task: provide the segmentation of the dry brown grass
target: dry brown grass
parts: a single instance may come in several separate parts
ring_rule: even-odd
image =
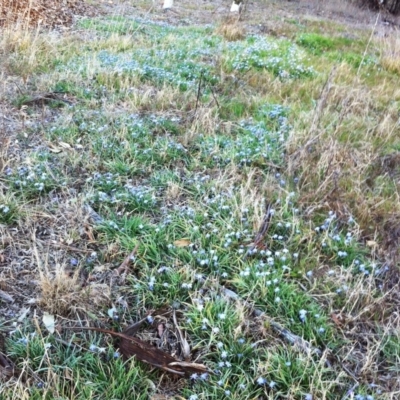
[[[0,59],[2,63],[2,72],[10,76],[20,76],[25,84],[35,72],[44,70],[53,64],[60,54],[58,46],[60,42],[66,40],[55,32],[42,36],[39,29],[32,30],[27,28],[20,24],[17,24],[11,27],[2,28],[2,34],[0,38]],[[69,48],[66,45],[65,49]]]
[[[0,173],[2,173],[6,167],[9,162],[9,159],[7,155],[8,153],[8,149],[10,145],[10,138],[5,135],[5,129],[3,129],[3,133],[0,133]],[[3,120],[2,123],[5,124],[5,120]]]
[[[241,40],[245,37],[246,33],[246,29],[244,24],[236,17],[230,17],[223,22],[217,27],[215,32],[219,35],[223,36],[226,40],[231,41]]]
[[[382,37],[377,40],[377,45],[381,52],[380,57],[380,62],[383,68],[390,72],[395,73],[400,75],[400,39],[398,29],[391,34],[387,36]]]
[[[363,237],[372,238],[377,231],[383,243],[390,233],[387,229],[394,216],[400,212],[399,200],[399,184],[393,181],[387,170],[376,168],[383,163],[383,154],[389,151],[390,143],[394,143],[398,130],[396,113],[392,110],[383,113],[380,109],[379,99],[387,94],[378,92],[383,88],[378,87],[371,91],[355,78],[352,87],[343,85],[341,76],[347,69],[339,69],[337,74],[321,93],[319,101],[312,115],[304,115],[305,120],[301,125],[306,129],[292,136],[289,146],[289,169],[291,173],[299,176],[301,184],[302,202],[311,210],[333,209],[344,221],[353,216],[360,225]],[[393,161],[392,169],[397,169],[397,163]],[[394,225],[390,230],[395,230]]]
[[[45,252],[40,252],[35,244],[34,251],[36,262],[36,269],[38,278],[37,283],[37,287],[39,291],[37,302],[41,309],[55,315],[64,316],[69,316],[79,314],[86,314],[92,310],[105,307],[111,305],[111,294],[110,285],[93,280],[78,267],[73,269],[67,263],[67,259],[62,259],[53,266],[51,266]],[[101,274],[105,268],[98,271]]]
[[[82,0],[52,0],[51,2],[44,0],[2,0],[0,4],[0,26],[10,25],[16,22],[21,23],[27,26],[49,26],[71,24],[74,18],[74,15],[87,12],[87,4]]]
[[[76,310],[80,302],[79,293],[80,293],[79,270],[71,273],[62,265],[57,265],[54,272],[51,273],[47,268],[44,271],[41,267],[39,270],[39,286],[41,291],[38,303],[42,309],[48,311],[50,314],[61,315],[65,316]]]

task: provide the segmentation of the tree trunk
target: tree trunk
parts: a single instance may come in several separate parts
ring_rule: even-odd
[[[400,0],[384,0],[380,2],[386,10],[387,9],[390,13],[397,14],[400,12]]]

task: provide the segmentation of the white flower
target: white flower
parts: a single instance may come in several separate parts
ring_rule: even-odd
[[[91,344],[89,348],[90,351],[95,352],[97,351],[98,347],[96,345],[92,344]]]
[[[266,384],[267,380],[265,378],[261,377],[260,376],[257,380],[257,382],[259,385],[263,385]]]
[[[183,289],[190,289],[192,288],[192,284],[190,283],[182,283],[181,286]]]
[[[306,318],[307,311],[303,309],[302,308],[299,312],[299,317],[302,322],[305,322]]]

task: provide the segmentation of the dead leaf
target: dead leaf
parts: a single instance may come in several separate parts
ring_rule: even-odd
[[[62,150],[62,149],[51,144],[50,143],[48,147],[51,152],[57,154],[61,152]]]
[[[186,339],[183,335],[180,328],[177,323],[175,310],[174,309],[173,316],[173,320],[176,328],[178,332],[179,338],[181,344],[181,348],[183,356],[184,356],[185,360],[188,360],[190,357],[191,349],[190,351],[190,346]]]
[[[263,242],[266,235],[268,231],[272,215],[273,215],[272,208],[271,204],[267,201],[266,200],[265,207],[265,212],[263,220],[259,228],[254,240],[249,246],[250,247],[246,254],[246,256],[252,254],[252,251],[256,249],[259,250],[265,250],[266,248],[265,244]]]
[[[71,145],[65,142],[60,141],[60,142],[57,143],[63,148],[67,149],[71,149]]]
[[[113,319],[116,314],[117,316],[117,309],[114,307],[113,307],[107,311],[108,314],[111,319]]]
[[[159,323],[157,327],[158,337],[162,338],[160,337],[162,337],[165,330],[165,328],[164,324],[160,323],[160,325]]]
[[[180,367],[185,368],[189,370],[193,370],[194,372],[201,373],[209,372],[207,367],[205,365],[201,364],[188,362],[182,361],[176,361],[169,364],[170,367]]]
[[[190,245],[191,244],[190,240],[186,238],[182,238],[182,239],[177,240],[172,243],[177,247],[186,247]]]
[[[342,327],[343,323],[341,320],[342,318],[341,316],[334,313],[333,314],[332,312],[331,317],[333,321],[337,327]]]
[[[374,247],[378,246],[378,243],[372,240],[368,240],[366,243],[367,246],[370,247]]]
[[[11,303],[15,302],[14,301],[13,297],[4,291],[2,290],[0,290],[0,298],[1,298],[6,301]]]
[[[67,380],[72,381],[73,379],[73,375],[71,371],[71,369],[67,368],[65,368],[64,371],[64,378]]]
[[[139,329],[147,319],[147,315],[146,317],[131,325],[124,329],[123,333],[126,335],[131,336],[135,335],[138,331]]]
[[[20,315],[17,320],[18,322],[22,322],[26,317],[29,313],[30,312],[30,308],[22,308],[20,311]]]

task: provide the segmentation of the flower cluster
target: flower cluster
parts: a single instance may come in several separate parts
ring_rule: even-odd
[[[34,197],[39,196],[43,193],[46,193],[58,186],[67,184],[65,179],[59,179],[59,174],[57,166],[47,160],[43,160],[31,165],[25,165],[18,167],[16,171],[10,174],[7,178],[13,185],[15,189],[29,197]]]
[[[250,37],[245,41],[241,41],[233,43],[229,46],[229,50],[232,54],[230,60],[233,70],[246,71],[251,68],[260,69],[264,69],[283,79],[288,78],[296,78],[312,76],[315,73],[312,67],[307,67],[302,63],[303,56],[300,50],[294,45],[290,45],[285,41],[279,41],[268,38],[264,36],[255,35]]]

